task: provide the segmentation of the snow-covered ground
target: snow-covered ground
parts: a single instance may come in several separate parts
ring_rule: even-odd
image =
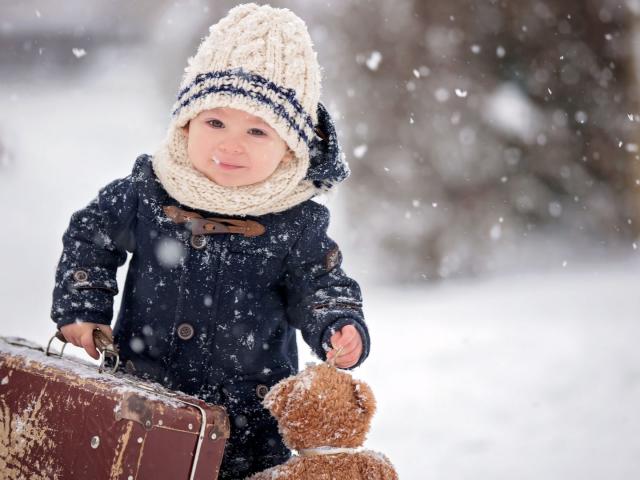
[[[369,382],[377,396],[379,412],[374,420],[368,446],[386,453],[397,466],[402,479],[475,480],[640,479],[640,355],[638,347],[640,328],[639,262],[621,259],[599,262],[581,268],[506,276],[478,281],[455,282],[435,288],[365,288],[365,312],[372,332],[372,356],[353,374]]]
[[[640,257],[600,258],[591,262],[587,258],[553,270],[523,272],[471,281],[450,281],[440,285],[408,288],[362,283],[366,316],[372,335],[372,356],[353,374],[369,383],[377,396],[378,406],[367,447],[386,453],[396,465],[402,479],[474,480],[527,479],[563,480],[620,479],[640,478],[640,355],[637,345],[640,335],[638,281]],[[37,83],[1,83],[0,88],[0,135],[14,160],[0,163],[0,201],[3,206],[3,233],[0,237],[0,260],[2,268],[0,335],[22,336],[44,344],[55,329],[49,314],[55,267],[61,251],[61,238],[72,212],[87,204],[102,185],[129,172],[137,153],[150,153],[162,137],[173,98],[161,98],[148,66],[134,51],[129,59],[118,57],[118,69],[108,69],[109,58],[96,62],[95,73],[84,78],[53,78]],[[343,246],[346,272],[359,279],[359,271],[352,266],[365,263],[355,243],[342,242],[340,211],[338,207],[330,233]],[[302,363],[311,359],[307,349],[302,348]],[[125,271],[121,268],[118,278],[122,287]],[[136,78],[135,86],[123,79]]]

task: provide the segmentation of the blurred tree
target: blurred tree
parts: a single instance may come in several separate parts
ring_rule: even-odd
[[[358,231],[376,232],[362,239],[372,249],[381,248],[389,263],[379,271],[389,279],[410,281],[480,273],[512,265],[525,245],[539,245],[551,238],[562,238],[567,246],[562,255],[578,244],[598,249],[629,248],[638,230],[638,157],[638,100],[636,79],[632,73],[632,18],[626,5],[611,1],[563,2],[559,0],[516,2],[484,1],[436,2],[412,1],[388,3],[362,0],[343,4],[333,16],[330,38],[340,51],[325,68],[336,104],[345,106],[342,137],[358,187],[344,189],[351,215],[358,218]]]
[[[566,2],[555,0],[512,2],[489,0],[383,2],[379,0],[324,1],[274,0],[272,6],[291,8],[307,22],[323,68],[323,100],[333,114],[353,174],[340,193],[352,221],[351,242],[370,252],[365,267],[382,279],[407,282],[476,274],[514,266],[530,251],[541,260],[553,262],[571,257],[571,249],[595,248],[598,253],[618,248],[630,249],[640,224],[639,106],[637,89],[640,52],[632,49],[638,38],[640,1],[594,0]],[[62,75],[79,75],[101,56],[92,53],[116,44],[109,66],[116,70],[122,66],[121,49],[143,44],[148,70],[161,87],[168,117],[188,56],[192,55],[210,25],[240,1],[182,0],[167,2],[104,0],[87,4],[76,0],[41,3],[30,0],[0,6],[0,80],[25,76],[25,64],[35,84]]]

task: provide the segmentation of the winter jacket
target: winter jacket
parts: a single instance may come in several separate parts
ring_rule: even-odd
[[[110,325],[113,313],[113,298],[118,292],[116,270],[131,256],[120,307],[113,332],[122,363],[131,371],[183,392],[206,395],[214,402],[216,390],[240,388],[250,392],[261,386],[268,387],[299,370],[295,329],[301,329],[303,339],[321,359],[325,360],[331,335],[347,324],[354,324],[363,339],[363,354],[354,368],[364,361],[369,353],[370,338],[363,316],[361,291],[357,282],[345,274],[341,267],[342,258],[338,245],[326,234],[330,216],[328,208],[310,199],[283,212],[241,218],[258,221],[267,230],[262,235],[248,237],[238,233],[220,233],[195,237],[185,224],[178,224],[166,215],[164,207],[173,206],[206,217],[238,218],[190,208],[180,204],[166,193],[153,171],[149,154],[137,157],[131,175],[110,183],[84,208],[74,213],[63,236],[63,250],[56,272],[51,317],[59,327],[79,321]],[[321,182],[323,166],[316,163],[315,178]]]

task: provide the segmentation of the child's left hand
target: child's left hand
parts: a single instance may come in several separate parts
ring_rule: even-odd
[[[343,347],[342,351],[335,361],[335,365],[340,368],[348,368],[356,364],[362,354],[363,348],[361,337],[354,325],[346,325],[339,331],[332,335],[330,339],[333,349],[327,353],[327,360],[332,360],[335,355],[337,349],[341,346]]]

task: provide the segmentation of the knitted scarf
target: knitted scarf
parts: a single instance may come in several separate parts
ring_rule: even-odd
[[[320,193],[311,180],[304,180],[309,164],[309,156],[297,154],[290,162],[281,162],[276,169],[267,179],[251,185],[226,187],[215,183],[192,166],[187,155],[188,136],[179,128],[172,128],[164,141],[153,156],[152,165],[155,173],[164,188],[171,196],[182,204],[194,208],[225,215],[246,216],[257,216],[286,210]]]

